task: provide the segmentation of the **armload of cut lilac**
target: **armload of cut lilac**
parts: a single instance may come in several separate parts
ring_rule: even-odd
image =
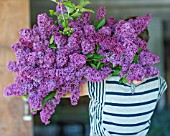
[[[158,75],[159,71],[152,65],[159,62],[159,57],[149,51],[147,46],[147,42],[141,39],[138,35],[147,28],[148,24],[151,19],[151,15],[147,14],[141,17],[137,17],[134,19],[116,21],[113,17],[106,18],[106,11],[104,7],[99,7],[95,22],[90,22],[90,13],[94,12],[90,9],[85,8],[85,6],[91,3],[89,1],[81,0],[78,6],[68,0],[64,1],[60,1],[52,0],[57,3],[56,11],[50,9],[50,14],[49,16],[45,13],[38,15],[37,22],[32,29],[25,28],[20,31],[20,39],[11,47],[15,53],[17,61],[8,62],[7,67],[9,70],[18,74],[14,83],[7,87],[4,91],[4,96],[21,96],[26,98],[30,105],[30,109],[33,114],[36,114],[39,110],[42,122],[49,125],[51,116],[55,111],[55,107],[59,104],[62,97],[69,92],[71,95],[70,99],[72,105],[77,105],[81,93],[80,85],[88,81],[95,82],[99,82],[111,75],[120,77],[120,82],[124,83],[135,80],[140,81],[144,79]]]

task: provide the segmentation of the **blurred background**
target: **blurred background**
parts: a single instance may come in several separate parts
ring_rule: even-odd
[[[70,99],[63,99],[60,104],[56,109],[56,113],[52,117],[51,124],[46,126],[42,124],[38,115],[31,117],[27,110],[27,104],[22,99],[15,97],[3,97],[3,89],[8,85],[13,82],[14,78],[16,75],[6,70],[6,63],[10,60],[15,60],[15,56],[11,49],[11,45],[17,41],[19,37],[18,32],[21,28],[27,28],[31,27],[36,23],[37,15],[38,14],[43,12],[47,13],[49,9],[55,9],[55,4],[49,0],[0,0],[0,135],[5,136],[74,136],[89,136],[89,123],[88,108],[89,100],[88,96],[82,97],[79,102],[78,106],[74,107],[70,105]],[[151,23],[149,25],[150,38],[149,45],[150,50],[154,53],[160,56],[161,62],[155,66],[160,70],[160,74],[165,77],[166,81],[170,86],[170,0],[141,0],[143,1],[135,0],[91,0],[92,3],[89,7],[96,11],[99,6],[106,6],[107,10],[107,17],[111,16],[115,17],[116,20],[120,19],[124,19],[131,16],[141,16],[147,13],[151,13],[153,16]],[[153,116],[151,128],[148,136],[170,136],[170,88],[169,86],[157,106],[156,111]],[[94,19],[95,15],[93,15],[92,19]]]

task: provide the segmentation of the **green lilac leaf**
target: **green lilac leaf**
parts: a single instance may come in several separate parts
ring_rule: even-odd
[[[54,12],[54,15],[57,16],[60,14],[58,12]]]
[[[57,0],[50,0],[52,1],[56,3],[57,3]]]
[[[92,3],[90,1],[80,0],[80,4],[78,4],[82,7],[86,7],[85,6]]]
[[[93,58],[93,54],[87,54],[86,57],[89,58]]]
[[[75,4],[69,1],[65,1],[67,2],[63,2],[63,3],[66,7],[75,8]]]
[[[107,19],[103,18],[98,21],[94,23],[94,26],[96,30],[100,29],[101,27],[105,25],[106,21],[106,20]]]
[[[54,23],[57,27],[58,25],[58,24],[56,20],[55,19]]]
[[[27,99],[29,96],[29,94],[24,95],[22,97],[23,99]]]
[[[91,67],[97,69],[96,65],[92,63],[91,64],[90,63]]]
[[[101,61],[98,59],[92,59],[93,61],[97,62]]]
[[[139,57],[138,55],[135,55],[133,61],[134,63],[138,63]]]
[[[97,70],[101,69],[100,68],[101,62],[98,62],[97,66]]]
[[[71,15],[71,16],[75,18],[79,17],[83,14],[77,12]]]
[[[99,44],[96,44],[95,49],[95,53],[97,53],[97,51],[98,51],[100,47]]]
[[[67,19],[69,18],[69,15],[65,13],[64,15],[63,13],[64,18]]]
[[[115,70],[113,74],[111,75],[114,76],[118,76],[120,74],[120,70]]]
[[[50,15],[53,16],[55,12],[54,10],[49,10]]]
[[[94,11],[90,9],[84,8],[80,9],[81,12],[90,12],[94,13]]]
[[[54,40],[54,34],[50,39],[50,44],[52,44]]]
[[[140,53],[142,50],[142,48],[139,48],[137,52],[138,53]]]
[[[57,49],[57,46],[55,44],[51,44],[49,47],[49,48],[56,49]]]
[[[74,12],[75,10],[75,8],[66,7],[66,8],[68,12],[68,14],[70,14]]]
[[[98,59],[99,61],[104,58],[104,56],[100,54],[94,54],[93,57],[94,59]]]
[[[60,24],[63,20],[63,16],[61,14],[58,16],[58,20]]]
[[[67,28],[68,26],[68,20],[66,20],[63,22],[62,23],[63,28]]]
[[[52,97],[53,99],[56,94],[56,90],[51,92],[44,98],[43,97],[42,104],[42,108],[46,107],[45,106],[45,102],[46,102],[52,99]]]
[[[98,68],[100,69],[106,66],[104,63],[101,63],[100,67]]]
[[[37,109],[32,108],[31,111],[33,112],[37,111]]]
[[[119,82],[120,83],[126,84],[127,82],[127,81],[126,77],[124,77],[120,79]]]
[[[122,71],[120,70],[122,70],[122,66],[117,65],[113,68],[116,70]]]

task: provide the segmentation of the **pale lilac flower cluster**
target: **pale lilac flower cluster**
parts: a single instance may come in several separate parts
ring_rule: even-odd
[[[85,79],[92,82],[99,82],[105,79],[112,71],[112,67],[110,63],[114,66],[122,66],[119,77],[126,77],[129,81],[136,80],[140,80],[146,77],[150,77],[158,74],[158,70],[151,65],[158,63],[159,59],[157,56],[152,54],[147,48],[147,42],[137,37],[147,26],[152,16],[148,15],[141,17],[137,17],[136,19],[127,21],[121,20],[117,23],[115,21],[113,17],[108,18],[103,26],[98,31],[90,22],[90,13],[84,11],[82,18],[78,18],[75,20],[69,20],[68,26],[74,30],[70,37],[59,32],[63,29],[61,24],[56,26],[52,18],[48,17],[47,14],[42,14],[38,15],[38,20],[37,25],[34,25],[32,29],[22,29],[20,32],[20,38],[18,42],[12,46],[12,48],[16,55],[17,61],[11,62],[8,63],[7,68],[12,71],[17,73],[18,77],[15,79],[15,83],[6,88],[3,95],[10,96],[19,96],[28,95],[28,101],[30,105],[30,109],[34,115],[38,111],[40,111],[41,120],[47,125],[51,116],[55,111],[56,105],[60,103],[60,100],[68,91],[71,95],[70,99],[72,105],[76,105],[80,96],[81,91],[80,84],[85,83]],[[103,66],[98,70],[86,64],[88,60],[87,55],[89,54],[102,55],[103,57],[100,61]],[[98,11],[96,21],[106,17],[106,11],[104,7],[100,7]],[[55,96],[49,100],[45,102],[45,108],[42,102],[48,95],[56,90]],[[137,64],[133,63],[133,59],[140,47],[142,50],[139,54],[139,60]],[[61,14],[66,13],[65,7],[57,6],[56,11]],[[50,40],[53,35],[53,43],[57,48],[50,48]],[[96,51],[96,45],[99,45],[99,49]]]

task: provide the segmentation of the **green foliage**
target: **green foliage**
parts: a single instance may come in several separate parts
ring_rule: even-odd
[[[94,13],[94,11],[90,9],[85,8],[81,8],[80,11],[83,12],[90,12]]]
[[[76,12],[72,14],[71,17],[75,18],[79,18],[82,14],[78,12]]]
[[[93,58],[93,54],[88,54],[85,56],[89,59]]]
[[[139,48],[135,55],[132,63],[136,63],[137,64],[139,60],[139,54],[142,50],[142,48]]]
[[[98,44],[96,44],[95,49],[95,53],[98,53],[96,52],[100,49],[100,45]]]
[[[54,10],[49,10],[50,15],[53,16],[55,12]]]
[[[105,66],[105,64],[100,61],[105,57],[103,55],[99,54],[95,54],[97,53],[93,54],[88,54],[86,55],[87,59],[87,63],[85,64],[88,66],[92,66],[90,67],[97,69],[95,70],[99,70]],[[99,45],[96,45],[96,49],[100,48],[99,47]]]
[[[99,54],[93,54],[93,59],[97,59],[99,61],[103,59],[105,57],[103,55]]]
[[[69,19],[74,20],[77,18],[79,18],[82,14],[84,12],[93,12],[94,14],[93,10],[85,8],[84,7],[91,3],[90,1],[86,0],[80,0],[80,1],[79,5],[75,5],[75,4],[68,0],[67,0],[60,2],[57,0],[51,0],[54,2],[58,4],[60,4],[61,8],[63,4],[66,8],[68,13],[60,14],[58,13],[53,10],[49,10],[51,16],[55,16],[53,15],[57,16],[58,20],[58,23],[61,24],[62,24],[62,26],[64,29],[61,33],[68,36],[72,36],[71,35],[73,32],[74,31],[70,28],[68,26]]]
[[[52,1],[56,3],[57,3],[57,0],[50,0]]]
[[[142,50],[142,48],[139,48],[137,52],[139,54]]]
[[[57,48],[56,44],[52,44],[48,47],[52,49],[57,49]]]
[[[98,71],[99,69],[101,64],[100,60],[97,64],[96,68],[97,68]]]
[[[119,82],[120,83],[126,84],[127,82],[127,81],[126,77],[124,77],[120,79]]]
[[[106,20],[107,19],[103,18],[98,21],[94,23],[94,26],[96,30],[98,30],[103,26],[105,25],[106,21]]]
[[[75,4],[70,1],[67,1],[62,3],[65,7],[74,8],[76,7]]]
[[[96,69],[97,71],[97,66],[95,64],[91,63],[90,62],[91,67]]]
[[[45,106],[45,102],[46,102],[52,99],[52,97],[53,99],[56,94],[56,90],[55,90],[51,92],[42,100],[42,108],[46,107]]]
[[[139,56],[137,54],[134,56],[133,63],[138,63],[139,59]]]
[[[112,76],[118,76],[119,75],[121,70],[122,70],[122,66],[116,65],[117,66],[113,67],[114,73],[113,71]]]
[[[60,31],[60,33],[65,34],[63,35],[71,36],[71,35],[74,31],[73,32],[72,28],[66,27],[66,29],[65,27],[63,31]]]
[[[91,4],[91,2],[87,0],[80,0],[79,6],[80,5],[82,7],[84,7],[90,4]]]
[[[111,75],[114,76],[118,76],[120,74],[120,70],[115,70],[113,74]]]
[[[24,95],[22,97],[23,99],[27,99],[29,96],[29,94]]]
[[[49,10],[49,14],[52,16],[56,15],[54,16],[56,16],[60,15],[58,13],[53,10]]]
[[[76,10],[74,8],[66,7],[66,8],[68,12],[68,14],[70,14],[74,12]]]
[[[67,28],[68,26],[68,20],[64,21],[66,22],[62,22],[62,24],[63,28]]]
[[[50,44],[52,44],[54,40],[54,35],[53,35],[50,40]]]

